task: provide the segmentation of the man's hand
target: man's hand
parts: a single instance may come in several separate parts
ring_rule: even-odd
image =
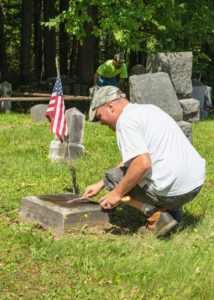
[[[121,200],[121,195],[120,195],[114,190],[110,192],[106,195],[101,198],[100,198],[99,202],[102,208],[105,209],[109,209],[107,210],[114,208],[118,206]]]
[[[124,82],[124,79],[122,78],[120,78],[118,83],[118,87],[120,90]]]
[[[83,193],[83,197],[90,198],[94,197],[95,196],[103,189],[104,185],[103,180],[100,180],[100,181],[87,187],[84,194]]]

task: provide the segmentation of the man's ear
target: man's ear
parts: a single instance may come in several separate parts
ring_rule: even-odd
[[[115,110],[114,106],[112,102],[108,102],[107,104],[111,111],[112,112],[116,111]]]

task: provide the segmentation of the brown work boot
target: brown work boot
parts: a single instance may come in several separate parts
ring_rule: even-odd
[[[164,236],[172,230],[178,223],[170,214],[165,211],[158,210],[150,217],[147,218],[147,225],[145,226],[140,227],[138,230],[139,233],[152,232],[153,232],[158,236]]]

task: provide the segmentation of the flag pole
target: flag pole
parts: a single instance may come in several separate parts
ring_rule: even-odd
[[[59,77],[60,71],[59,70],[59,66],[57,56],[55,57],[56,69],[57,73],[57,77]]]
[[[68,166],[70,167],[72,178],[72,182],[73,188],[72,186],[73,192],[73,194],[76,194],[76,173],[74,167],[72,165],[71,160],[71,156],[69,148],[68,137],[65,137],[65,140],[67,144],[68,158]],[[57,56],[55,58],[57,74],[57,78],[58,76],[59,78],[60,72]]]

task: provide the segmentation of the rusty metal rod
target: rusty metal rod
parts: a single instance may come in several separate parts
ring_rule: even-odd
[[[12,93],[10,94],[17,96],[38,96],[51,97],[51,94],[47,93],[36,93],[26,92],[22,92],[12,91]]]
[[[11,98],[6,97],[2,97],[1,99],[0,97],[0,101],[49,101],[50,99],[50,97],[9,97]],[[64,100],[73,100],[71,101],[79,100],[83,101],[88,100],[92,100],[92,97],[88,96],[64,96]]]

